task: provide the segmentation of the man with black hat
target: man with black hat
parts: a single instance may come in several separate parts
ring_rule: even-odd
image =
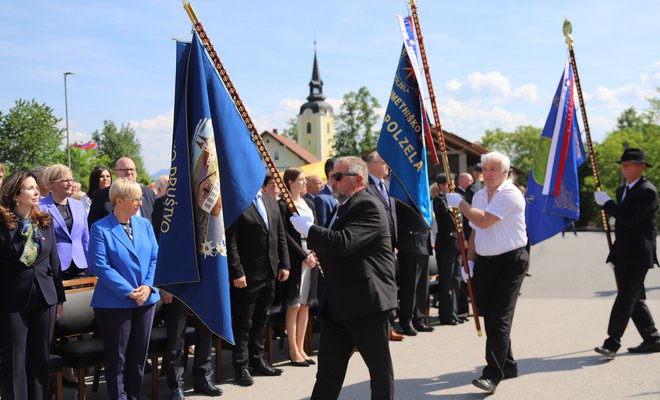
[[[616,240],[606,261],[613,263],[618,292],[611,311],[608,329],[608,337],[602,346],[594,350],[609,359],[613,359],[621,344],[621,338],[631,317],[643,340],[638,347],[627,348],[629,352],[638,353],[660,352],[660,334],[656,328],[651,313],[645,302],[646,297],[645,293],[644,280],[648,270],[659,263],[656,253],[656,215],[658,208],[658,196],[655,186],[645,179],[642,175],[645,169],[652,166],[645,161],[644,152],[636,148],[627,148],[619,161],[625,181],[616,191],[616,202],[603,191],[594,192],[596,202],[605,210],[607,214],[616,218],[615,228]]]

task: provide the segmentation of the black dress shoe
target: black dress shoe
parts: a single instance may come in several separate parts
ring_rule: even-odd
[[[660,343],[656,342],[642,342],[639,346],[633,347],[628,348],[628,351],[632,353],[649,353],[660,352]]]
[[[202,394],[204,395],[214,397],[223,395],[223,391],[219,388],[212,384],[206,380],[196,383],[193,386],[194,393]]]
[[[274,368],[269,365],[262,363],[263,364],[258,364],[251,367],[251,371],[252,375],[257,376],[280,376],[283,372],[283,370],[279,368]]]
[[[240,386],[251,386],[254,382],[254,380],[251,375],[248,369],[246,368],[240,368],[236,374],[234,381],[234,383]]]
[[[316,365],[316,362],[315,361],[311,359],[307,359],[306,362],[310,365]]]
[[[417,330],[419,332],[433,332],[434,330],[434,328],[426,325],[422,323],[417,323],[413,325],[416,331]]]
[[[170,400],[184,400],[185,398],[184,394],[183,389],[178,387],[179,388],[176,388],[171,391]]]
[[[497,385],[492,381],[490,379],[483,377],[481,377],[472,381],[472,384],[478,388],[490,393],[494,393],[496,389]]]
[[[604,347],[597,347],[593,350],[611,360],[615,358],[616,352],[616,350],[611,350]]]
[[[401,323],[401,332],[403,335],[410,336],[416,336],[418,332],[417,331],[412,325],[410,322],[405,322]]]
[[[459,324],[459,322],[455,320],[450,320],[452,321],[442,321],[441,320],[440,325],[447,325],[454,326]]]

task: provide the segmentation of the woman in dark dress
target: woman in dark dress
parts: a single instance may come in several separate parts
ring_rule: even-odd
[[[286,326],[289,345],[289,356],[293,366],[308,366],[315,363],[305,352],[303,346],[308,323],[309,307],[317,302],[318,269],[316,267],[317,261],[313,254],[307,249],[306,238],[302,237],[293,227],[289,219],[293,215],[282,198],[279,203],[285,226],[288,248],[291,262],[289,279],[284,282],[284,301],[287,307],[286,316]],[[316,221],[314,203],[302,197],[306,192],[306,182],[304,173],[296,168],[290,168],[285,171],[283,178],[285,184],[300,215],[307,216]]]
[[[50,349],[56,319],[60,318],[65,297],[61,277],[60,263],[57,252],[50,214],[38,210],[40,196],[35,174],[24,171],[18,171],[9,176],[4,182],[0,191],[0,267],[0,347],[2,355],[1,395],[3,399],[47,399]]]

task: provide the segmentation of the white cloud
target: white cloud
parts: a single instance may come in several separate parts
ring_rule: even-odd
[[[148,172],[151,174],[155,173],[162,169],[166,169],[170,167],[173,124],[173,108],[167,112],[145,120],[135,121],[130,121],[129,126],[135,129],[137,138],[141,145],[143,161]]]
[[[447,87],[450,91],[455,92],[459,90],[463,85],[462,83],[455,79],[451,79],[445,83],[445,87]]]
[[[539,99],[537,86],[533,84],[524,84],[515,88],[512,88],[509,77],[498,71],[485,72],[487,73],[475,72],[470,73],[463,82],[453,79],[447,82],[445,86],[451,91],[455,92],[465,87],[469,89],[472,94],[487,95],[493,104],[500,104],[507,100],[514,99],[519,99],[529,101],[538,101]]]
[[[440,111],[443,124],[443,128],[469,140],[478,140],[486,129],[500,128],[506,130],[512,130],[521,125],[525,125],[530,123],[528,117],[522,114],[512,112],[500,107],[494,107],[489,103],[476,98],[463,102],[451,97],[449,97],[444,100]]]

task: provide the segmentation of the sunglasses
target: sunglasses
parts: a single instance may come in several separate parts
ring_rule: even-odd
[[[344,176],[358,176],[358,174],[357,173],[347,172],[346,173],[340,172],[336,172],[332,174],[332,178],[336,181],[338,182],[341,181]]]

